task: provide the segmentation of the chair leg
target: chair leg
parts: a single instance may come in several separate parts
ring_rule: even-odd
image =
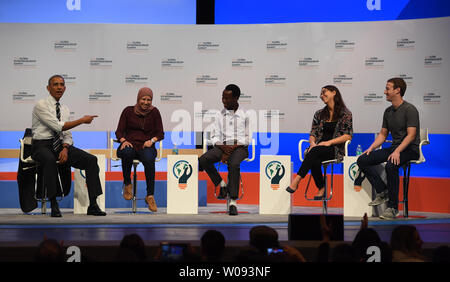
[[[312,175],[310,174],[309,180],[308,180],[304,195],[305,199],[307,200],[311,200],[309,199],[308,199],[307,194],[309,187],[311,181]]]
[[[45,183],[44,175],[42,172],[42,194],[41,198],[37,198],[37,196],[39,181],[38,182],[39,176],[38,177],[39,171],[39,166],[40,165],[36,164],[35,185],[35,194],[34,196],[35,200],[41,203],[41,214],[45,215],[46,213],[47,215],[47,204],[50,200],[48,197],[47,192],[47,188],[46,190]],[[63,198],[64,200],[64,191],[60,175],[59,168],[58,166],[57,168],[57,179],[59,182],[59,186],[61,194],[61,199],[60,197],[59,201],[57,195],[56,198],[57,202],[60,202]]]
[[[137,164],[134,164],[133,162],[133,188],[132,205],[132,212],[135,213],[137,212],[137,196],[136,198],[137,190]]]
[[[410,164],[407,164],[404,168],[403,190],[403,199],[404,209],[403,213],[405,218],[408,218],[409,213],[408,212],[408,198],[410,174],[410,168],[411,170]]]
[[[38,173],[39,172],[36,172],[35,179],[35,199],[39,202],[41,203],[41,214],[44,215],[47,213],[47,205],[46,207],[47,199],[47,190],[45,189],[45,185],[44,176],[42,173],[42,198],[37,198],[38,187],[39,183],[38,178],[39,180]]]
[[[244,194],[244,187],[241,175],[240,178],[240,184],[241,190],[241,194],[240,198],[238,195],[238,200],[241,200],[243,198]]]
[[[44,174],[42,177],[42,186],[43,192],[42,190],[43,196],[43,198],[41,200],[41,213],[45,215],[47,212],[46,200],[47,198],[47,189],[45,187]]]
[[[327,177],[327,166],[324,166],[324,190],[323,207],[323,213],[326,214],[327,214],[327,188],[328,184]]]
[[[46,205],[47,201],[44,199],[42,200],[41,201],[41,214],[45,215],[47,213],[47,209]]]

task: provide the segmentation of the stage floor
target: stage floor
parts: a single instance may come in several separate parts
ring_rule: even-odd
[[[206,207],[199,207],[199,213],[195,215],[176,215],[166,214],[166,208],[158,208],[158,213],[152,213],[141,207],[136,214],[128,213],[131,209],[107,209],[108,216],[98,217],[83,215],[74,215],[72,209],[62,209],[63,218],[51,218],[48,211],[47,215],[40,214],[40,208],[36,209],[33,214],[23,214],[20,209],[0,209],[0,246],[13,246],[36,245],[45,237],[75,243],[79,245],[117,245],[125,234],[138,233],[147,243],[156,244],[162,241],[189,241],[194,244],[198,243],[203,233],[210,229],[220,230],[228,242],[233,241],[235,245],[247,245],[249,238],[249,230],[256,225],[269,225],[278,231],[280,241],[288,241],[288,215],[260,215],[258,205],[238,205],[239,212],[246,212],[233,217],[216,211],[224,211],[226,204],[210,204]],[[374,228],[379,234],[382,240],[388,242],[392,231],[398,224],[408,224],[415,225],[425,243],[438,244],[450,244],[450,214],[424,213],[410,212],[410,218],[406,219],[401,217],[395,220],[382,220],[377,217],[369,217],[369,227]],[[344,217],[344,241],[351,242],[359,230],[361,217]],[[309,214],[322,214],[322,207],[293,207],[292,213]],[[328,214],[342,214],[342,209],[328,208]]]

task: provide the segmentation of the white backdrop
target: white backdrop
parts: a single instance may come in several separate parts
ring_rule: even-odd
[[[165,130],[170,131],[180,123],[171,121],[172,113],[179,108],[191,113],[193,129],[194,101],[202,101],[202,110],[221,108],[221,92],[229,82],[239,85],[243,94],[240,99],[242,107],[259,111],[271,110],[273,119],[280,118],[280,132],[309,132],[313,113],[324,105],[318,97],[322,85],[333,84],[339,88],[349,109],[353,112],[354,131],[359,133],[380,131],[383,110],[388,106],[383,93],[387,78],[403,76],[409,85],[404,99],[416,105],[420,113],[421,126],[430,128],[431,133],[450,133],[449,93],[450,85],[450,70],[448,61],[450,57],[450,17],[442,18],[400,21],[372,22],[318,23],[243,25],[141,25],[117,24],[0,24],[1,43],[0,48],[0,92],[2,96],[0,115],[1,130],[19,131],[31,126],[31,111],[36,101],[47,96],[46,86],[48,78],[55,73],[66,76],[67,89],[62,101],[69,106],[73,119],[86,114],[96,114],[101,116],[90,125],[79,126],[77,130],[90,131],[115,130],[123,107],[135,104],[138,89],[147,85],[154,90],[154,105],[161,110]]]

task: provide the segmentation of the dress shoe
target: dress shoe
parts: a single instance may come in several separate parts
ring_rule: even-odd
[[[148,205],[149,210],[153,212],[157,212],[157,206],[153,195],[147,195],[145,199],[145,201]]]
[[[100,216],[106,216],[106,212],[101,211],[101,210],[97,204],[93,204],[95,205],[90,205],[87,210],[87,215]]]
[[[234,205],[230,205],[229,210],[229,215],[232,216],[238,215],[237,207]]]
[[[222,185],[220,188],[220,192],[218,196],[217,197],[217,198],[222,200],[227,198],[227,188],[226,186],[222,187]]]
[[[58,205],[54,206],[52,206],[51,209],[51,217],[62,217],[62,215],[59,209]]]
[[[294,190],[288,186],[286,189],[286,191],[292,194],[293,193],[297,191],[295,190]]]
[[[131,200],[133,196],[132,194],[132,190],[133,188],[131,182],[130,184],[126,184],[124,188],[123,194],[123,198],[126,200]]]

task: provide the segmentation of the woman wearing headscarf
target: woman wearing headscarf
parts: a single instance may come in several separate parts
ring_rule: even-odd
[[[346,107],[341,94],[337,87],[330,85],[322,87],[320,97],[326,106],[318,111],[314,114],[309,140],[310,146],[303,162],[299,169],[295,178],[286,189],[289,193],[294,193],[297,189],[301,179],[305,178],[308,172],[310,171],[317,187],[319,190],[315,198],[317,200],[323,199],[327,195],[324,195],[324,179],[321,168],[323,161],[334,159],[342,160],[345,153],[345,142],[352,139],[353,133],[352,114]]]
[[[122,161],[122,165],[124,184],[124,190],[123,197],[127,200],[132,200],[132,188],[130,175],[133,159],[139,159],[144,166],[147,188],[147,195],[145,199],[149,209],[153,212],[158,211],[154,197],[155,173],[155,160],[157,152],[154,144],[158,141],[164,139],[164,133],[161,115],[158,109],[152,105],[153,93],[149,87],[144,87],[139,90],[137,97],[137,103],[133,106],[127,106],[122,113],[115,134],[120,143],[120,146],[117,151],[117,155]]]

